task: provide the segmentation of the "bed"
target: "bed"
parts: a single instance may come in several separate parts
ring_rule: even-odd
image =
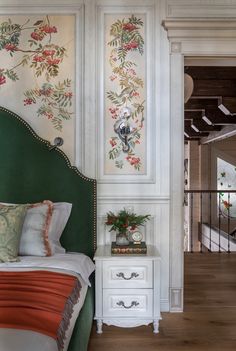
[[[22,118],[14,113],[0,106],[0,203],[9,208],[8,204],[42,204],[44,200],[49,200],[51,204],[64,203],[72,204],[71,212],[59,242],[69,254],[72,260],[88,257],[91,263],[96,245],[96,181],[81,174],[76,167],[72,167],[67,157],[58,147],[52,147],[50,143],[40,138]],[[88,275],[89,283],[80,274],[79,269],[69,266],[67,273],[62,266],[60,271],[60,262],[66,262],[67,253],[60,252],[51,257],[44,257],[49,261],[57,258],[59,266],[51,264],[52,270],[55,274],[65,274],[68,278],[68,272],[72,272],[71,277],[79,276],[86,287],[80,286],[80,295],[84,295],[84,301],[78,316],[72,313],[75,323],[67,351],[86,351],[92,325],[94,310],[94,288],[92,268]],[[11,271],[16,272],[18,277],[31,273],[30,264],[35,274],[49,274],[49,270],[42,260],[40,266],[40,257],[29,257],[25,255],[20,258],[20,262],[13,262],[7,263]],[[22,331],[18,341],[19,345],[26,340],[27,330]],[[9,340],[11,340],[11,330],[2,328],[0,334],[0,339],[9,332]],[[0,271],[0,277],[10,273],[2,267]],[[28,338],[28,346],[23,351],[32,351]],[[47,349],[54,351],[55,342]],[[26,268],[17,268],[18,263]],[[33,345],[37,337],[31,341]],[[46,276],[45,281],[51,280]],[[74,262],[77,268],[78,263]],[[49,344],[53,340],[49,339]],[[50,208],[48,202],[46,205]]]

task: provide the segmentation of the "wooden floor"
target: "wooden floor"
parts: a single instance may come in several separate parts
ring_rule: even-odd
[[[96,334],[95,325],[94,326],[88,351],[189,351],[236,351],[236,254],[225,254],[211,253],[197,254],[185,254],[185,296],[184,313],[162,313],[162,320],[160,323],[160,330],[159,334],[152,334],[152,326],[125,329],[121,328],[104,326],[102,335]]]

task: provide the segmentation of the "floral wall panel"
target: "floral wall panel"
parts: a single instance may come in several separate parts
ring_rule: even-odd
[[[116,14],[105,14],[105,21],[105,108],[105,174],[116,174],[140,175],[145,174],[146,170],[146,88],[145,84],[146,76],[145,59],[146,55],[145,50],[145,14],[132,14],[128,15]]]
[[[64,144],[62,148],[73,162],[74,154],[75,101],[75,15],[18,15],[0,16],[0,104],[3,106],[12,110],[24,118],[40,136],[52,142],[58,135],[64,139]]]
[[[223,192],[220,192],[217,200],[218,202],[218,207],[222,216],[225,217],[236,218],[236,194],[234,191],[236,188],[236,166],[220,158],[217,158],[217,189]],[[232,190],[232,193],[227,193],[223,190],[228,190],[228,191]]]

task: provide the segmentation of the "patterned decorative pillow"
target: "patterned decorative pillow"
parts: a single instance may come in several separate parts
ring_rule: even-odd
[[[11,262],[18,261],[18,251],[22,229],[28,205],[22,205],[8,206],[0,205],[0,262]]]

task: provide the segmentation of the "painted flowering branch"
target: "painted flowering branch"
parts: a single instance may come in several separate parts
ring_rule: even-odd
[[[118,20],[112,24],[110,30],[110,34],[113,38],[107,44],[113,48],[110,53],[109,62],[112,69],[112,74],[110,77],[110,81],[119,86],[119,91],[111,90],[107,92],[107,97],[112,104],[109,109],[110,115],[113,120],[119,121],[121,118],[121,112],[124,107],[130,107],[131,113],[126,120],[129,125],[132,123],[132,130],[129,135],[128,139],[129,145],[129,149],[128,154],[125,160],[138,171],[141,167],[141,159],[135,156],[135,146],[140,143],[141,136],[140,132],[143,127],[144,117],[144,105],[145,101],[140,102],[140,96],[139,89],[144,88],[143,80],[137,76],[136,67],[136,63],[131,60],[127,59],[132,52],[138,52],[141,56],[144,51],[144,41],[140,33],[140,29],[143,25],[142,20],[132,15],[127,21],[126,19]],[[110,143],[112,148],[109,152],[109,158],[115,160],[115,166],[118,168],[123,168],[124,164],[123,159],[116,160],[122,156],[122,150],[124,151],[123,141],[119,140],[119,138],[111,136]]]
[[[23,53],[27,54],[23,58],[18,64],[8,70],[4,69],[1,69],[1,77],[5,76],[14,81],[19,79],[16,72],[14,71],[17,67],[28,65],[35,70],[35,73],[37,77],[41,76],[45,70],[47,82],[51,77],[55,77],[58,75],[59,65],[64,59],[66,48],[50,43],[52,33],[57,33],[57,27],[48,25],[48,18],[46,19],[37,21],[32,28],[33,30],[30,35],[31,39],[28,39],[29,48],[25,49],[20,47],[20,36],[25,28],[17,24],[13,24],[9,18],[8,22],[3,22],[0,26],[0,50],[6,50],[12,58],[17,53]],[[44,39],[48,41],[44,45],[41,43]],[[11,72],[11,75],[7,74],[7,70]]]
[[[63,82],[56,85],[50,83],[51,79],[57,77],[59,73],[60,66],[66,55],[66,49],[62,46],[52,43],[52,35],[57,34],[57,27],[50,24],[49,18],[47,15],[44,19],[36,21],[32,26],[28,26],[29,20],[22,25],[16,23],[12,23],[11,19],[0,24],[0,51],[3,50],[7,51],[11,58],[15,56],[20,57],[19,62],[10,68],[0,68],[0,86],[6,84],[8,79],[15,82],[19,79],[16,70],[22,67],[28,67],[33,70],[36,77],[44,76],[47,82],[43,84],[41,88],[35,88],[27,90],[24,94],[26,98],[23,105],[30,105],[38,102],[42,103],[38,110],[38,114],[46,117],[51,120],[54,127],[59,130],[62,130],[62,120],[71,118],[72,113],[68,111],[68,106],[71,106],[72,95],[71,88],[71,81],[68,79]],[[24,47],[21,46],[20,39],[22,32],[28,30],[30,36],[27,42],[28,46]]]
[[[68,111],[67,107],[71,107],[72,103],[72,97],[73,95],[71,89],[71,80],[68,79],[55,85],[48,83],[44,83],[40,89],[39,88],[27,90],[24,94],[25,96],[24,105],[36,104],[39,99],[41,105],[37,111],[38,116],[44,116],[48,118],[52,123],[55,129],[62,131],[62,121],[67,120],[71,118],[72,112]]]

